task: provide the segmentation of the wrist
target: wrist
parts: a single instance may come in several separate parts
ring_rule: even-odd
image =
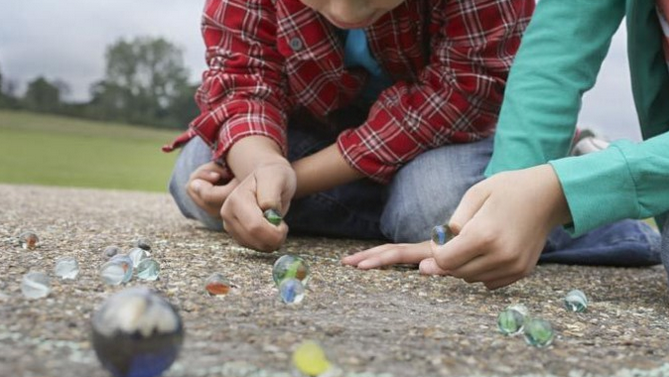
[[[539,167],[542,171],[543,178],[546,183],[547,203],[550,207],[549,214],[549,221],[552,226],[560,226],[572,222],[572,218],[568,203],[558,177],[555,171],[551,165],[546,164]]]
[[[232,145],[226,157],[226,163],[238,179],[242,180],[252,172],[258,168],[275,165],[281,165],[290,166],[290,164],[283,155],[279,146],[273,139],[263,136],[254,135],[243,138]]]

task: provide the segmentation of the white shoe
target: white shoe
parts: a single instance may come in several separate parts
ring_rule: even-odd
[[[569,155],[572,156],[578,156],[600,151],[605,149],[609,147],[610,143],[602,139],[597,138],[593,136],[588,136],[581,139],[573,145]]]

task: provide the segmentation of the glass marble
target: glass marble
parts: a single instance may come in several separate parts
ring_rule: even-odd
[[[39,239],[37,235],[33,232],[27,231],[28,232],[24,232],[19,235],[19,240],[20,246],[24,249],[31,249],[31,250],[39,246]]]
[[[122,251],[119,247],[115,246],[108,246],[103,250],[103,254],[107,257],[110,258],[122,252]]]
[[[139,237],[134,243],[134,247],[140,248],[147,251],[151,251],[152,245],[151,247],[151,242],[148,238],[144,237]]]
[[[521,304],[515,304],[508,307],[498,315],[497,323],[499,331],[505,335],[515,335],[521,333],[523,330],[523,326],[528,314],[527,308]]]
[[[133,266],[138,266],[141,261],[145,259],[150,257],[150,253],[142,248],[136,247],[129,251],[128,255],[132,261],[133,262]]]
[[[122,283],[126,283],[131,280],[133,272],[133,262],[127,255],[119,254],[110,259],[109,261],[102,265],[100,272],[100,276],[105,283],[111,285],[118,285]]]
[[[308,376],[321,376],[333,367],[320,345],[314,341],[308,340],[301,343],[293,353],[292,360],[294,367],[302,374]]]
[[[264,211],[264,217],[271,223],[276,226],[280,225],[282,221],[282,216],[276,210],[272,209],[267,209],[269,210]]]
[[[433,243],[437,245],[443,245],[449,241],[453,236],[450,230],[447,225],[438,225],[432,228],[431,237]]]
[[[310,279],[310,271],[308,263],[302,257],[291,255],[283,255],[274,262],[272,273],[274,282],[278,286],[284,279],[291,278],[298,279],[305,287]]]
[[[524,325],[523,333],[526,342],[534,347],[543,348],[549,346],[553,342],[554,334],[551,324],[547,321],[539,318],[533,318],[527,320]]]
[[[205,288],[207,292],[211,295],[224,295],[228,294],[233,286],[223,274],[219,273],[214,273],[209,276],[205,282]]]
[[[584,312],[587,308],[588,304],[588,300],[585,294],[580,290],[571,290],[565,297],[564,300],[564,305],[567,310],[574,312]]]
[[[137,287],[124,290],[108,298],[93,315],[91,320],[92,344],[96,355],[103,367],[116,377],[154,377],[159,376],[169,369],[178,356],[184,340],[184,330],[181,317],[171,304],[158,294],[144,287]]]
[[[141,261],[136,268],[137,277],[142,280],[154,281],[158,279],[160,272],[160,266],[158,262],[151,258],[146,258]]]
[[[279,286],[279,295],[282,301],[287,304],[298,304],[304,299],[305,295],[305,289],[303,285],[300,280],[292,278],[287,278],[282,281]]]
[[[79,265],[75,257],[63,257],[56,260],[56,262],[54,270],[54,274],[58,277],[62,279],[67,279],[72,280],[76,279],[79,273]]]
[[[31,271],[24,275],[22,281],[21,286],[21,290],[24,296],[30,299],[36,299],[43,298],[49,295],[51,291],[50,278],[45,273],[37,271]]]

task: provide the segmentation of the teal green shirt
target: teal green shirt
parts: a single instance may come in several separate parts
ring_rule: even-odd
[[[661,45],[661,31],[655,10],[655,0],[540,0],[511,70],[500,115],[493,156],[485,175],[547,163],[553,166],[561,183],[574,221],[572,231],[577,235],[609,222],[625,218],[642,218],[664,214],[669,210],[669,79]],[[582,95],[593,86],[613,35],[625,16],[627,21],[629,57],[635,103],[645,141],[637,144],[627,141],[618,141],[606,150],[579,157],[566,158],[580,108]]]

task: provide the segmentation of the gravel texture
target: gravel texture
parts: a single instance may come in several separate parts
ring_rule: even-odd
[[[340,265],[340,257],[373,245],[362,241],[290,237],[283,250],[267,255],[239,247],[224,234],[208,231],[181,217],[168,195],[130,192],[0,185],[0,376],[108,376],[96,359],[89,342],[90,315],[109,295],[124,288],[104,285],[98,275],[98,267],[107,260],[102,250],[115,244],[127,252],[140,236],[152,239],[152,255],[162,266],[161,278],[153,282],[130,281],[127,286],[142,284],[159,290],[178,308],[186,326],[186,338],[180,358],[166,376],[291,376],[290,354],[304,338],[319,340],[330,357],[349,376],[669,376],[669,343],[668,296],[665,273],[661,267],[629,269],[547,265],[539,266],[532,276],[507,288],[492,292],[479,285],[470,285],[452,278],[420,276],[416,269],[405,267],[364,272]],[[521,337],[505,337],[496,330],[496,315],[511,303],[524,303],[532,314],[550,320],[557,334],[553,345],[543,350],[528,346]],[[313,276],[305,300],[299,306],[286,306],[278,300],[271,274],[273,261],[285,252],[300,255],[310,263]],[[30,270],[41,270],[51,274],[53,291],[46,299],[28,300],[20,292],[21,277]],[[204,280],[213,272],[223,272],[237,288],[225,297],[211,297],[204,291]],[[52,274],[56,257],[75,256],[82,270],[76,281],[60,281]],[[568,313],[562,306],[562,297],[574,287],[583,290],[592,301],[586,313]],[[22,250],[15,239],[24,230],[33,230],[42,238],[36,250]]]

